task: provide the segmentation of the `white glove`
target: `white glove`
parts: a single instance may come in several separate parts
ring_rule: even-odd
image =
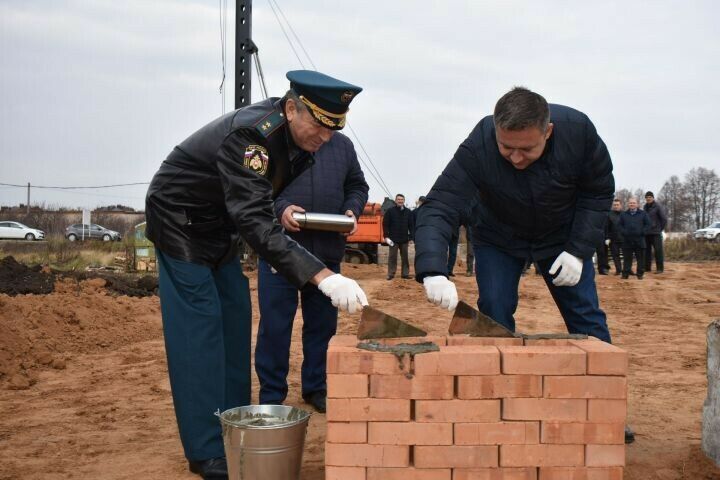
[[[567,252],[562,252],[557,258],[549,270],[549,274],[553,275],[560,270],[560,272],[557,277],[553,279],[553,284],[557,286],[575,286],[580,279],[583,266],[583,260]]]
[[[366,296],[364,292],[356,281],[338,274],[333,274],[322,280],[318,285],[318,289],[324,294],[331,299],[333,306],[337,307],[342,310],[346,310],[351,314],[359,310],[364,306],[369,304]]]
[[[389,245],[390,246],[394,246],[394,242],[388,237],[385,238],[385,243]]]
[[[611,240],[610,239],[606,239],[605,241],[605,245],[609,246],[611,242]]]
[[[423,281],[424,286],[428,300],[433,303],[449,310],[454,310],[458,303],[458,294],[454,283],[450,281],[444,276],[432,276],[430,277],[425,277]]]

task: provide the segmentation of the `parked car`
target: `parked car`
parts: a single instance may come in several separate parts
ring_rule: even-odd
[[[2,221],[0,224],[0,238],[15,239],[24,239],[30,241],[39,240],[43,240],[45,236],[44,231],[37,229],[31,228],[21,223],[12,221]]]
[[[720,222],[715,222],[707,227],[702,229],[696,230],[693,235],[695,239],[700,240],[704,240],[720,242]]]
[[[69,226],[65,230],[65,236],[68,240],[73,242],[77,240],[88,239],[99,239],[105,241],[119,241],[122,239],[121,234],[96,224],[82,225],[84,224],[74,224]]]

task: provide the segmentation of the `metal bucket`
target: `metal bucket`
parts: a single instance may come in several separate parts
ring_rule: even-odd
[[[230,409],[218,414],[221,422],[229,476],[229,480],[299,480],[302,463],[304,445],[310,413],[294,407],[279,405],[251,405]]]

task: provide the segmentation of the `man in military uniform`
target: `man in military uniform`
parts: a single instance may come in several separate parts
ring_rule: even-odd
[[[365,294],[355,281],[333,272],[316,258],[284,234],[274,215],[273,200],[290,182],[313,163],[313,154],[338,130],[343,129],[350,102],[363,89],[317,72],[294,71],[287,73],[291,90],[282,98],[272,98],[229,113],[206,125],[173,149],[152,180],[146,199],[147,236],[155,243],[159,267],[161,306],[171,388],[180,435],[190,469],[204,478],[219,479],[228,478],[220,425],[213,412],[250,403],[250,362],[251,312],[248,279],[243,275],[237,255],[240,237],[297,288],[309,284],[314,285],[338,307],[352,313],[368,303]]]

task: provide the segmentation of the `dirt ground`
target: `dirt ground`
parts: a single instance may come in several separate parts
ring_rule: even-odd
[[[158,297],[136,298],[112,295],[101,280],[60,280],[53,293],[43,295],[0,296],[0,479],[198,479],[187,471],[177,433],[167,377]],[[670,263],[664,275],[649,275],[642,281],[611,276],[597,279],[603,309],[607,312],[614,343],[630,351],[629,398],[629,423],[636,429],[637,441],[627,449],[626,480],[720,479],[720,471],[701,453],[701,410],[706,391],[705,328],[712,319],[720,317],[720,263]],[[438,335],[445,332],[452,315],[428,304],[419,284],[409,280],[385,281],[383,267],[344,265],[346,274],[359,280],[373,305]],[[517,329],[527,332],[563,331],[563,323],[540,277],[531,274],[522,280]],[[303,470],[303,480],[323,480],[324,415],[314,414],[311,420]],[[301,353],[298,321],[294,333],[289,404],[302,406],[299,389]],[[456,277],[461,298],[472,303],[477,295],[473,278]],[[341,313],[339,333],[354,333],[357,317]],[[257,308],[255,304],[254,333],[257,329]],[[253,380],[257,399],[257,379]]]

